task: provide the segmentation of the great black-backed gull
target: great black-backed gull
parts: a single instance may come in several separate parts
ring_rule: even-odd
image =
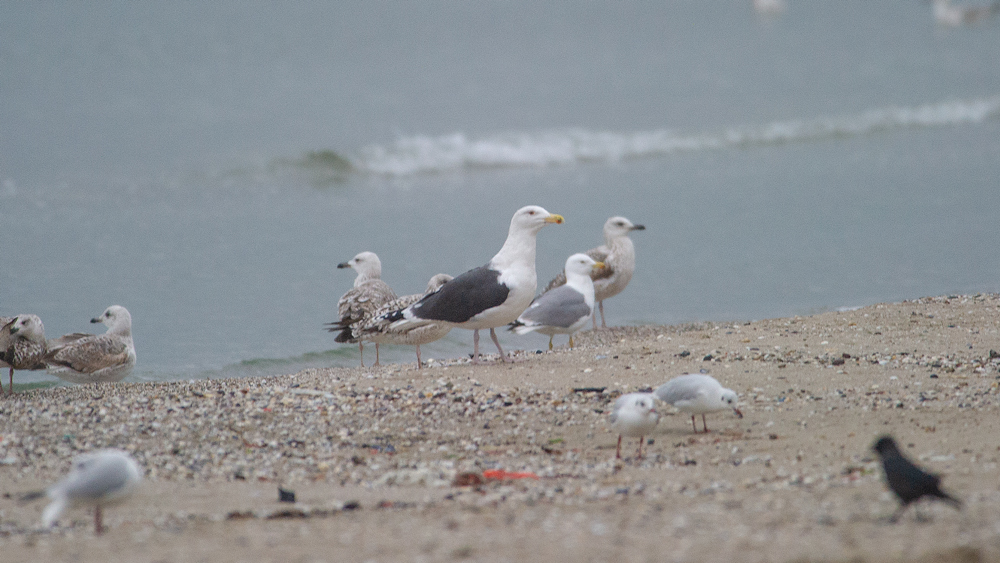
[[[338,303],[339,321],[327,324],[330,332],[339,332],[334,341],[344,343],[357,343],[359,347],[361,367],[364,367],[363,356],[363,339],[353,329],[371,320],[376,311],[383,305],[397,297],[391,288],[381,278],[381,262],[374,252],[361,252],[347,262],[339,263],[337,269],[352,268],[357,274],[352,288],[341,297]],[[379,345],[376,341],[376,359],[375,366],[379,366]]]
[[[510,326],[510,330],[520,335],[535,331],[550,336],[549,351],[553,348],[552,338],[556,334],[569,334],[569,347],[574,348],[573,334],[582,328],[592,316],[594,305],[594,285],[590,276],[593,271],[602,269],[605,265],[584,254],[578,252],[567,259],[564,270],[567,279],[567,283],[544,293],[535,298],[530,305]]]
[[[596,261],[604,263],[604,268],[591,274],[594,284],[595,300],[598,304],[603,328],[607,328],[603,308],[603,301],[622,292],[631,279],[635,269],[635,252],[633,243],[628,235],[632,231],[645,229],[644,225],[637,225],[623,217],[617,216],[607,219],[603,229],[605,244],[587,251],[586,254]],[[565,272],[561,272],[546,286],[546,292],[566,283]],[[594,328],[597,329],[596,314],[594,320]]]
[[[46,495],[51,501],[42,513],[42,525],[47,528],[52,526],[66,508],[77,506],[93,506],[95,510],[95,533],[100,536],[103,531],[102,511],[104,507],[119,503],[133,493],[142,481],[142,472],[138,464],[127,452],[117,449],[105,449],[78,455],[73,459],[70,471],[63,479],[48,488],[44,493],[38,492],[28,494],[21,498],[28,501]]]
[[[630,393],[617,398],[613,410],[609,417],[610,427],[619,434],[616,455],[616,459],[620,459],[621,444],[623,436],[639,437],[639,444],[637,458],[642,458],[642,447],[645,436],[652,432],[659,420],[659,416],[654,407],[655,401],[654,396],[650,393]]]
[[[417,365],[418,369],[422,364],[420,346],[443,338],[451,330],[452,325],[444,323],[431,323],[415,327],[394,329],[390,326],[391,322],[382,317],[386,314],[403,309],[417,302],[429,294],[437,291],[446,283],[454,278],[447,274],[437,274],[429,280],[426,291],[421,294],[415,294],[399,297],[386,303],[377,310],[373,317],[359,326],[355,325],[353,333],[375,343],[412,345],[416,346]]]
[[[691,413],[692,421],[695,433],[698,433],[695,421],[695,414],[702,414],[704,432],[708,432],[705,414],[725,410],[732,410],[740,418],[744,417],[737,407],[738,397],[733,390],[725,388],[713,377],[702,374],[687,374],[675,378],[657,388],[654,393],[658,399],[673,406],[683,412]]]
[[[23,314],[15,317],[0,317],[0,367],[9,367],[9,382],[8,395],[13,394],[13,374],[15,370],[34,370],[45,369],[44,357],[47,351],[47,346],[42,322],[38,316],[30,314]],[[4,390],[0,381],[0,393]]]
[[[136,362],[136,356],[131,331],[131,316],[126,308],[118,305],[114,305],[107,308],[101,316],[91,319],[91,323],[104,323],[109,329],[103,334],[98,335],[78,333],[70,334],[48,342],[49,348],[45,361],[49,373],[67,381],[75,383],[116,382],[126,377],[132,370]]]
[[[447,283],[438,291],[427,296],[407,308],[384,315],[393,329],[405,329],[435,322],[445,323],[474,331],[474,344],[473,363],[479,363],[479,330],[488,328],[503,361],[512,361],[503,350],[495,333],[495,327],[506,325],[515,320],[531,303],[537,287],[537,278],[535,269],[536,235],[546,224],[563,224],[563,216],[550,213],[540,206],[521,207],[512,217],[507,238],[502,248],[486,265],[463,273]]]

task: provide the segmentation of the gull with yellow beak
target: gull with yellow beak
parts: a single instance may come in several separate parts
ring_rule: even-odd
[[[444,323],[474,331],[473,363],[479,363],[479,330],[488,328],[502,360],[506,362],[512,361],[503,350],[494,329],[511,323],[530,305],[537,288],[535,262],[537,233],[547,224],[563,224],[563,217],[549,212],[540,206],[531,205],[520,208],[512,217],[507,238],[501,249],[486,265],[467,271],[443,285],[439,291],[429,294],[411,306],[384,314],[382,318],[390,322],[390,327],[399,330],[434,323]]]
[[[590,272],[604,268],[604,264],[583,253],[570,255],[565,264],[566,284],[554,288],[538,296],[524,312],[510,326],[510,330],[519,335],[523,335],[533,331],[550,336],[549,351],[553,348],[552,338],[556,334],[569,334],[569,347],[574,348],[573,334],[584,327],[593,314],[595,299],[594,285]]]

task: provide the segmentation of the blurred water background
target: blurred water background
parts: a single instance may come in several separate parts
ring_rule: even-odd
[[[321,325],[336,318],[336,301],[351,285],[354,273],[334,267],[364,249],[380,254],[384,279],[400,294],[420,292],[435,272],[457,273],[486,262],[503,242],[512,212],[530,202],[566,216],[566,225],[544,228],[538,242],[539,287],[560,270],[568,254],[598,245],[605,218],[621,214],[648,228],[634,234],[639,266],[628,291],[604,304],[610,325],[736,320],[795,315],[930,295],[999,290],[1000,20],[962,29],[936,26],[929,3],[910,0],[816,2],[788,0],[787,10],[771,18],[754,13],[748,0],[587,3],[535,2],[241,2],[4,2],[0,28],[0,314],[40,314],[49,336],[94,329],[87,321],[115,303],[130,309],[139,361],[131,381],[290,373],[309,366],[356,366],[357,346],[337,345]],[[424,357],[455,357],[471,352],[471,332],[458,330],[424,349]],[[519,337],[503,332],[507,348],[543,349],[546,336]],[[412,348],[385,347],[382,361],[413,362]],[[24,372],[18,382],[50,379]]]

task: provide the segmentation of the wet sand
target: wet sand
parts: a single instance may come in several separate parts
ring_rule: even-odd
[[[473,366],[455,359],[420,369],[411,364],[359,369],[311,370],[281,377],[187,382],[107,384],[31,390],[0,401],[0,545],[4,561],[351,561],[532,560],[603,561],[1000,561],[1000,412],[998,408],[1000,295],[929,298],[794,318],[687,326],[628,327],[578,334],[576,350],[518,353],[516,364]],[[16,498],[63,475],[74,452],[116,446],[133,452],[147,472],[139,494],[105,512],[106,534],[95,537],[89,509],[68,509],[54,529],[42,532],[37,525],[44,502],[20,504]],[[613,460],[616,439],[605,424],[610,404],[622,393],[652,388],[679,374],[705,371],[739,393],[744,419],[727,412],[708,415],[709,434],[693,434],[690,417],[660,405],[661,419],[644,459],[635,459],[636,439],[626,439],[623,462]],[[893,525],[886,520],[898,506],[885,487],[870,445],[883,433],[894,434],[906,453],[943,477],[943,487],[966,503],[962,512],[940,503],[922,502]],[[475,481],[492,469],[533,473],[539,477],[458,486],[455,477]],[[297,503],[278,503],[278,487],[295,491]]]

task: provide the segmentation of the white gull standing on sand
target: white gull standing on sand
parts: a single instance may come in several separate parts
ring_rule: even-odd
[[[142,473],[137,463],[127,452],[116,449],[105,449],[79,455],[74,458],[70,472],[61,480],[48,488],[44,493],[32,493],[23,497],[27,500],[44,495],[52,501],[44,510],[42,516],[42,525],[47,528],[52,526],[66,508],[80,505],[93,506],[95,510],[95,533],[100,536],[103,532],[102,508],[122,501],[137,489],[142,480]]]
[[[357,273],[352,289],[343,294],[338,303],[339,321],[327,324],[330,332],[340,332],[335,339],[336,342],[347,343],[358,343],[361,364],[364,368],[363,355],[363,339],[359,334],[355,334],[354,328],[370,321],[377,310],[386,303],[396,298],[392,289],[381,278],[381,262],[374,252],[361,252],[347,262],[339,263],[337,269],[353,268]],[[379,343],[375,341],[376,359],[375,366],[379,366]]]
[[[574,348],[573,334],[581,329],[592,316],[594,305],[594,285],[590,275],[604,267],[603,263],[595,261],[585,254],[577,253],[567,259],[564,270],[567,280],[566,284],[552,289],[536,297],[531,304],[510,326],[510,330],[519,335],[523,335],[533,331],[550,336],[549,351],[553,348],[552,338],[556,334],[569,334],[569,347]]]
[[[116,382],[126,377],[132,370],[136,362],[136,356],[131,331],[131,317],[127,308],[117,305],[111,305],[101,316],[91,319],[91,323],[104,323],[109,329],[103,334],[97,335],[78,333],[69,334],[48,342],[49,349],[45,359],[48,373],[55,375],[61,379],[75,383]]]
[[[376,310],[373,317],[359,325],[354,325],[352,333],[376,343],[415,345],[418,369],[422,365],[420,349],[420,345],[429,343],[441,339],[451,330],[452,326],[444,323],[431,323],[415,327],[394,329],[390,326],[390,322],[381,316],[406,308],[428,295],[439,290],[443,285],[454,278],[447,274],[437,274],[429,280],[425,293],[415,294],[399,297],[384,304]]]
[[[607,328],[603,308],[603,301],[618,294],[625,289],[632,277],[635,269],[635,252],[634,245],[629,236],[629,232],[646,229],[643,225],[636,225],[624,217],[617,216],[607,219],[603,229],[605,244],[587,251],[586,254],[596,261],[604,263],[604,268],[591,274],[594,284],[595,300],[598,304],[603,328]],[[565,272],[561,272],[546,286],[546,292],[566,283]],[[597,329],[596,314],[594,320],[594,328]]]
[[[652,393],[630,393],[619,397],[616,401],[612,412],[609,417],[610,427],[619,434],[616,453],[616,459],[620,459],[621,444],[623,436],[639,437],[639,445],[637,455],[638,459],[642,457],[642,447],[645,436],[652,432],[659,420],[659,416],[654,407],[655,400]]]
[[[34,370],[45,369],[44,357],[47,351],[47,346],[42,322],[38,316],[30,314],[23,314],[15,317],[0,317],[0,367],[9,367],[9,382],[8,395],[13,394],[13,374],[15,370]],[[0,394],[3,390],[2,381],[0,383]]]
[[[563,224],[563,216],[550,213],[541,207],[532,205],[520,208],[512,217],[507,238],[502,248],[486,265],[463,273],[447,283],[438,291],[427,296],[407,308],[384,315],[394,329],[406,329],[434,322],[445,323],[474,331],[474,344],[473,363],[479,363],[479,330],[489,328],[491,337],[503,361],[513,361],[504,353],[494,329],[512,322],[528,307],[534,297],[537,286],[537,279],[535,267],[536,239],[538,233],[547,223]]]
[[[695,414],[702,414],[704,432],[708,432],[705,414],[725,410],[732,410],[740,418],[744,417],[737,407],[738,397],[733,390],[725,388],[713,377],[702,374],[687,374],[675,378],[657,388],[654,393],[657,398],[673,406],[683,412],[691,413],[692,423],[694,427],[694,432],[698,433],[695,421]]]

